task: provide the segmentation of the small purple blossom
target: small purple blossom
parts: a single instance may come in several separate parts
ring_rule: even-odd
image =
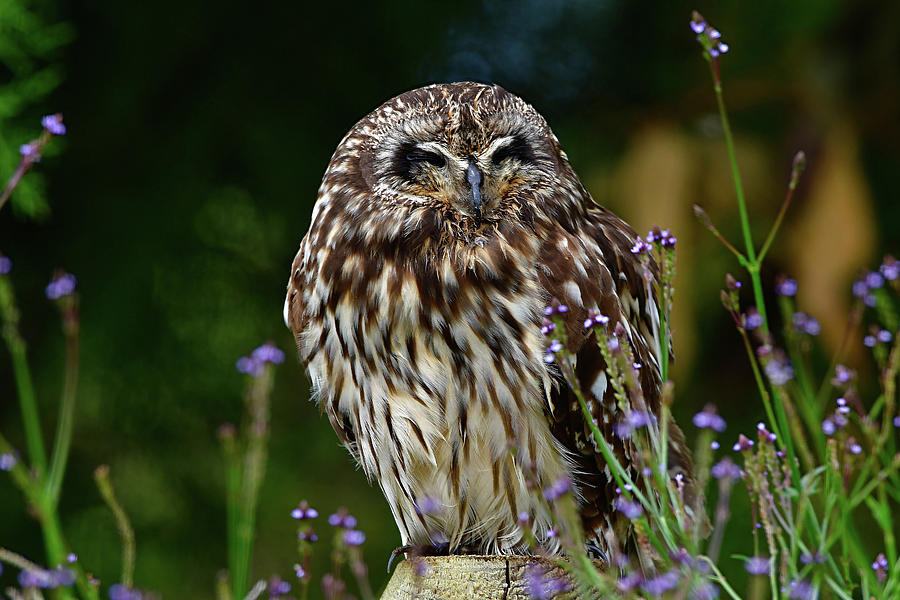
[[[748,438],[744,434],[740,434],[737,442],[734,444],[733,449],[735,451],[746,451],[754,446],[754,442]]]
[[[710,448],[713,450],[717,450],[720,448],[720,444],[718,441],[714,440],[710,443]]]
[[[788,598],[791,600],[815,600],[816,595],[815,590],[811,585],[811,584],[803,580],[792,580],[787,588]]]
[[[637,589],[643,581],[643,577],[639,571],[635,570],[629,572],[617,581],[617,587],[619,591],[628,592]]]
[[[558,299],[553,298],[550,305],[545,307],[544,314],[549,317],[558,314],[563,314],[568,312],[568,307],[560,303]]]
[[[746,315],[744,315],[744,330],[751,331],[763,326],[763,318],[756,308],[751,307],[747,311]]]
[[[261,376],[267,364],[279,364],[283,362],[285,357],[284,352],[270,342],[267,342],[252,351],[250,355],[239,358],[236,362],[235,367],[238,372],[255,377]]]
[[[18,575],[18,579],[19,585],[23,588],[30,588],[53,589],[59,586],[54,576],[53,572],[44,570],[25,570],[21,571]]]
[[[851,436],[847,441],[847,449],[851,454],[858,455],[862,453],[863,449],[861,445]]]
[[[779,276],[776,280],[775,291],[776,295],[788,297],[796,296],[798,289],[798,285],[795,279],[784,276]]]
[[[75,583],[76,577],[75,573],[72,569],[58,565],[55,570],[51,572],[58,586],[65,587],[70,587]]]
[[[568,477],[563,476],[555,481],[549,486],[543,490],[544,498],[549,502],[556,501],[570,490],[570,482]]]
[[[698,35],[704,32],[707,26],[706,22],[700,21],[696,21],[692,20],[690,23],[690,26],[693,32]]]
[[[817,552],[812,554],[806,553],[801,554],[800,559],[801,563],[805,565],[814,564],[823,564],[826,562],[826,558],[822,553]]]
[[[62,122],[63,115],[59,113],[56,114],[48,115],[43,117],[41,122],[44,129],[45,129],[54,135],[66,135],[66,127]]]
[[[307,572],[301,565],[297,564],[293,566],[295,574],[298,579],[302,579],[306,577],[307,576]]]
[[[897,280],[900,276],[900,262],[891,256],[886,256],[879,270],[882,275],[886,280],[891,281]]]
[[[291,511],[291,517],[297,520],[307,520],[317,518],[319,515],[318,511],[314,508],[310,507],[306,500],[302,500],[297,507]]]
[[[11,471],[15,466],[18,462],[17,457],[12,453],[2,453],[0,456],[0,470],[5,471]]]
[[[551,332],[555,330],[555,324],[551,321],[545,317],[544,317],[542,321],[541,332],[543,335],[547,335]]]
[[[641,517],[643,513],[643,509],[639,502],[630,501],[623,497],[618,497],[616,503],[616,509],[624,514],[629,519],[633,521]]]
[[[703,581],[696,586],[693,591],[691,597],[695,600],[714,600],[718,598],[720,593],[717,585],[711,582]]]
[[[828,436],[834,435],[837,429],[835,422],[830,418],[826,418],[822,421],[821,428],[824,434]]]
[[[19,150],[20,155],[26,158],[31,158],[35,160],[40,157],[38,145],[32,142],[20,145]]]
[[[768,575],[770,571],[770,559],[763,557],[755,557],[755,556],[747,559],[744,564],[745,570],[752,575]]]
[[[864,298],[869,292],[868,287],[864,280],[856,280],[852,285],[851,290],[853,295],[858,298]]]
[[[835,376],[832,380],[832,383],[838,386],[843,386],[850,382],[856,375],[855,371],[839,363],[835,368]]]
[[[697,413],[693,417],[693,424],[700,429],[707,428],[711,429],[717,432],[724,432],[727,426],[725,421],[721,416],[717,414],[715,406],[707,403],[703,410]]]
[[[792,315],[792,323],[795,331],[802,334],[806,334],[812,336],[818,336],[821,332],[821,326],[816,319],[802,312],[797,312]]]
[[[892,339],[892,335],[889,331],[882,329],[877,333],[876,338],[879,342],[884,343],[889,343]]]
[[[764,370],[772,385],[778,387],[783,386],[794,378],[794,371],[790,362],[784,354],[780,352],[775,352],[771,358],[765,363]]]
[[[639,236],[637,236],[635,243],[631,249],[631,253],[637,255],[645,254],[649,254],[652,250],[652,245],[646,242]]]
[[[268,591],[270,600],[279,598],[289,593],[291,589],[291,585],[287,582],[282,580],[278,575],[274,575],[269,579],[268,586]]]
[[[672,570],[665,573],[654,578],[647,580],[641,585],[641,589],[646,593],[652,596],[661,596],[667,592],[673,590],[677,587],[679,578],[677,571]]]
[[[329,525],[336,527],[347,529],[352,529],[356,527],[357,523],[357,519],[352,515],[347,512],[347,510],[342,508],[338,510],[338,512],[331,514],[328,518]]]
[[[62,273],[54,278],[46,287],[45,292],[47,298],[51,300],[57,300],[63,297],[73,294],[77,285],[77,280],[75,276],[69,273]]]
[[[870,289],[877,289],[882,287],[884,283],[884,279],[881,273],[874,271],[869,271],[865,276],[865,285]]]
[[[871,566],[876,573],[879,583],[883,583],[887,575],[889,564],[886,557],[883,553],[879,553]]]
[[[893,419],[893,424],[896,428],[900,428],[900,416],[895,416]]]
[[[592,309],[588,311],[587,317],[584,322],[584,328],[588,329],[596,325],[600,325],[604,326],[608,324],[609,318],[603,315]]]
[[[345,544],[349,546],[361,546],[365,542],[366,536],[364,532],[356,529],[346,529],[342,535],[342,539]]]
[[[566,582],[562,579],[548,577],[542,567],[538,565],[529,565],[526,569],[525,574],[527,591],[531,598],[542,600],[553,598],[562,592],[567,588]]]
[[[863,339],[863,345],[869,348],[874,348],[876,344],[876,340],[875,336],[871,335],[866,335]]]
[[[69,553],[66,557],[66,561],[70,564],[77,562],[78,558],[77,554],[73,553]]]
[[[117,583],[110,586],[108,593],[110,600],[142,600],[142,594],[139,590],[130,588],[121,583]]]
[[[548,351],[554,354],[558,353],[563,347],[561,342],[558,340],[553,340],[548,347]]]
[[[710,474],[717,479],[723,479],[736,480],[740,479],[742,475],[742,471],[739,466],[734,463],[730,458],[726,457],[711,467]]]
[[[10,258],[1,254],[0,255],[0,275],[4,275],[10,273],[12,268],[12,262]]]
[[[318,536],[312,528],[308,527],[303,529],[298,532],[298,540],[314,543],[318,541]]]

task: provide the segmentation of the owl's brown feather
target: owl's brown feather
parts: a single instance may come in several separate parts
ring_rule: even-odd
[[[428,86],[393,98],[356,124],[337,148],[322,183],[310,228],[295,259],[285,305],[285,321],[295,334],[301,359],[307,366],[316,400],[368,477],[380,482],[406,544],[446,544],[451,552],[517,553],[529,550],[518,520],[524,511],[532,521],[538,541],[550,551],[560,551],[548,501],[531,487],[545,488],[564,477],[572,479],[586,530],[602,547],[604,527],[615,527],[613,482],[571,391],[544,359],[546,342],[539,331],[543,308],[555,297],[570,307],[566,324],[570,349],[576,356],[579,379],[600,428],[626,465],[631,459],[629,442],[614,435],[613,426],[621,416],[605,380],[603,359],[581,324],[591,308],[624,325],[641,368],[640,384],[650,412],[659,411],[658,329],[653,287],[630,250],[636,235],[622,220],[592,202],[544,119],[521,99],[496,86],[462,83]],[[674,466],[689,474],[692,468],[677,427],[672,431]]]

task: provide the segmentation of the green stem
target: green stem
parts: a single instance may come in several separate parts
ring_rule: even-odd
[[[109,466],[101,465],[94,470],[94,477],[101,495],[113,513],[122,542],[122,572],[121,583],[130,590],[133,586],[133,578],[135,558],[135,539],[132,527],[125,511],[115,496],[109,476]]]
[[[76,300],[70,297],[63,300],[70,304],[63,309],[63,320],[66,337],[66,356],[64,385],[60,408],[54,447],[51,459],[50,468],[45,484],[46,499],[54,506],[58,504],[64,474],[71,444],[78,376],[79,358],[79,345],[77,311],[75,305]]]
[[[15,301],[11,285],[6,277],[0,276],[0,316],[3,322],[3,337],[11,355],[14,375],[25,431],[28,454],[32,468],[42,477],[46,471],[47,464],[36,400],[26,353],[26,345],[18,330],[19,314]]]

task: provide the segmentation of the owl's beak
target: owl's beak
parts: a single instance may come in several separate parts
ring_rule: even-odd
[[[472,208],[475,214],[476,223],[480,225],[482,218],[482,195],[481,191],[482,175],[480,171],[474,162],[470,162],[468,166],[466,176],[472,192],[471,199]]]

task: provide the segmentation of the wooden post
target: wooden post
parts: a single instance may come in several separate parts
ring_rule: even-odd
[[[531,565],[538,565],[543,569],[546,578],[561,579],[568,582],[567,591],[553,597],[558,600],[579,598],[565,570],[548,560],[531,556],[505,556],[452,555],[424,557],[403,561],[398,565],[380,600],[527,600],[531,598],[528,592],[528,580],[525,575],[526,568]]]

